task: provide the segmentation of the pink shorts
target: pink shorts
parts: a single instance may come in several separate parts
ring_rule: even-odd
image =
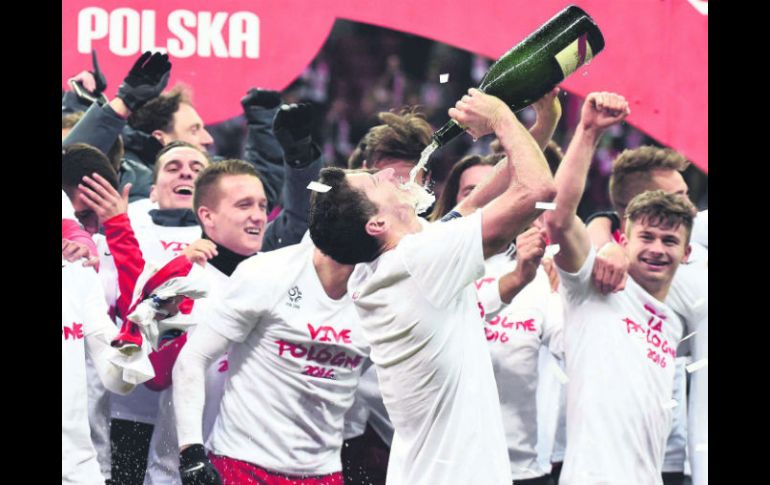
[[[265,469],[251,463],[209,453],[209,459],[221,476],[224,485],[246,485],[250,484],[261,485],[344,485],[342,472],[319,476],[292,476]]]

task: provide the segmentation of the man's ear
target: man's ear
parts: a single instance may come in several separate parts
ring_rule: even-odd
[[[150,201],[156,203],[158,202],[157,194],[156,185],[152,184],[150,192],[149,197]]]
[[[618,243],[624,248],[626,248],[628,244],[628,239],[626,236],[625,232],[620,232]]]
[[[213,224],[211,211],[208,207],[204,206],[200,206],[198,209],[196,214],[198,218],[201,225],[205,228],[209,227]]]
[[[161,130],[154,130],[151,134],[161,145],[165,146],[168,142],[166,139],[166,134]]]
[[[385,233],[389,228],[389,224],[387,220],[379,215],[375,215],[370,218],[365,225],[365,229],[368,235],[375,237],[379,237]]]
[[[692,245],[688,244],[685,249],[684,256],[681,262],[683,263],[687,263],[690,255],[692,251]]]

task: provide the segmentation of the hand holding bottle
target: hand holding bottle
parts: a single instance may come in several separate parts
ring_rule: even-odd
[[[468,94],[463,96],[461,100],[457,102],[455,107],[449,109],[449,116],[462,126],[476,139],[493,132],[503,118],[515,117],[506,104],[498,98],[484,93],[478,89],[472,88],[468,90]]]

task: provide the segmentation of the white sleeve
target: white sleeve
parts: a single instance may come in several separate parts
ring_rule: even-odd
[[[431,224],[420,233],[405,238],[397,248],[403,263],[425,298],[437,307],[444,307],[461,291],[474,281],[483,275],[484,267],[482,236],[481,211],[476,211],[474,214],[446,222],[438,222]]]
[[[258,255],[245,261],[239,265],[228,280],[227,287],[221,296],[212,298],[207,308],[205,320],[209,326],[221,336],[235,342],[243,343],[258,322],[263,313],[271,308],[276,303],[275,294],[277,285],[274,279],[276,275],[274,271],[265,264],[260,264],[262,256]]]
[[[95,272],[89,268],[84,268],[80,272],[79,285],[79,291],[82,298],[82,310],[85,347],[104,386],[112,392],[123,395],[127,394],[138,384],[154,377],[152,366],[147,356],[148,348],[144,347],[141,351],[129,356],[124,355],[110,345],[118,330],[109,317],[101,282]]]
[[[172,400],[176,422],[179,446],[194,444],[203,444],[203,429],[202,421],[205,403],[205,379],[206,371],[213,361],[224,353],[230,344],[229,340],[211,329],[205,323],[197,326],[188,338],[187,342],[180,353],[172,371]]]
[[[63,190],[61,191],[62,197],[61,201],[62,207],[62,219],[71,219],[77,221],[74,211],[73,207],[69,198]]]
[[[695,243],[700,244],[706,248],[708,248],[708,209],[703,211],[699,212],[693,222],[693,227],[691,237],[691,241]]]
[[[592,291],[591,277],[596,255],[596,250],[592,245],[588,254],[581,268],[575,273],[569,273],[556,266],[559,274],[560,280],[558,291],[564,301],[572,305],[576,305],[587,299]]]
[[[500,296],[499,281],[500,277],[489,277],[485,275],[483,278],[479,279],[474,282],[476,289],[478,301],[481,305],[485,315],[492,315],[499,311],[503,308],[503,303]]]
[[[563,334],[564,322],[564,313],[562,301],[558,293],[552,293],[549,286],[549,292],[545,300],[544,316],[543,335],[542,341],[548,348],[553,355],[560,360],[564,360],[564,338]]]

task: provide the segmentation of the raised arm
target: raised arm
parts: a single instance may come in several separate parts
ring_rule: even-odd
[[[158,96],[167,84],[170,72],[171,65],[166,54],[145,52],[136,62],[122,83],[115,98],[103,106],[93,103],[85,115],[73,128],[62,143],[66,145],[78,142],[92,145],[106,154],[110,149],[125,125],[130,114],[148,101]]]
[[[591,242],[584,224],[577,216],[577,208],[584,191],[587,176],[596,146],[603,132],[610,126],[624,119],[630,112],[628,104],[622,96],[612,93],[589,93],[584,103],[581,113],[581,119],[576,129],[575,134],[557,171],[555,178],[557,192],[555,209],[546,213],[546,221],[552,242],[560,245],[560,250],[554,257],[554,262],[563,270],[574,274],[579,270],[589,253]]]
[[[545,150],[555,131],[557,125],[561,117],[562,111],[561,105],[558,96],[560,89],[557,86],[539,100],[535,102],[532,106],[536,114],[536,121],[529,131],[537,143],[541,150]]]
[[[486,205],[505,191],[510,181],[510,173],[507,158],[497,163],[485,182],[480,185],[453,210],[462,215],[467,215]],[[561,116],[561,106],[557,96],[560,88],[556,88],[532,105],[538,116],[535,123],[529,131],[542,151],[545,149],[553,134]]]
[[[472,89],[449,112],[450,116],[465,127],[476,138],[491,133],[497,136],[506,154],[506,165],[500,169],[499,173],[508,183],[502,194],[483,207],[482,230],[484,253],[485,258],[499,252],[538,217],[541,211],[535,208],[536,202],[550,202],[555,196],[554,182],[550,170],[541,150],[527,130],[521,125],[508,107],[499,99],[485,94],[478,90]],[[482,184],[478,190],[485,190]]]
[[[309,104],[303,103],[298,105],[282,105],[276,115],[273,127],[276,137],[283,148],[284,156],[283,167],[285,171],[280,199],[282,209],[279,215],[267,226],[262,251],[268,251],[299,243],[309,226],[310,192],[306,187],[310,182],[318,179],[320,171],[324,164],[323,157],[319,148],[312,140],[311,132],[313,107]]]

